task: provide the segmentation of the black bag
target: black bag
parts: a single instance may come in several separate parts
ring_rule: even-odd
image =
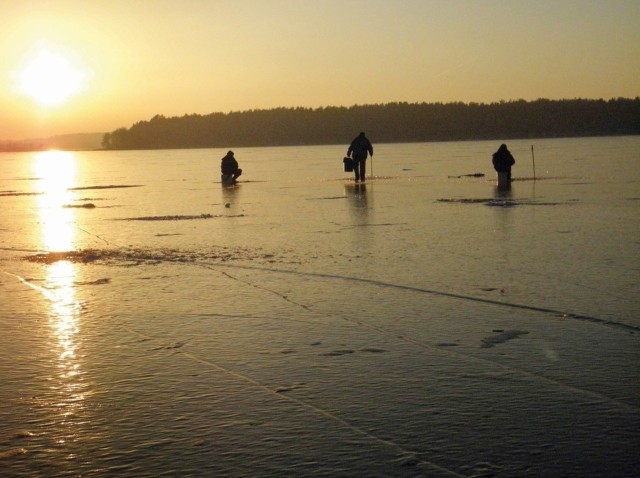
[[[353,172],[354,164],[353,160],[349,157],[344,157],[343,159],[344,167],[344,171],[347,172]]]

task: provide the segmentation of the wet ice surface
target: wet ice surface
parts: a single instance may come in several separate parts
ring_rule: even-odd
[[[377,146],[374,164],[375,179],[356,187],[341,170],[342,147],[236,149],[245,174],[237,188],[221,189],[216,170],[225,150],[100,153],[76,153],[43,161],[34,155],[0,155],[0,284],[3,333],[0,342],[0,464],[4,476],[627,476],[636,470],[640,419],[638,287],[638,138],[535,141],[539,181],[531,181],[529,141],[509,144],[517,159],[511,194],[495,192],[489,158],[496,145],[489,142]],[[54,171],[76,168],[54,181]],[[602,157],[617,158],[602,168]],[[96,208],[64,207],[92,203]]]

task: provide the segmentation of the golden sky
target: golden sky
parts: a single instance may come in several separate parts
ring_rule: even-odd
[[[640,95],[640,0],[46,0],[0,0],[0,140],[30,138],[81,132],[107,132],[159,114],[170,116],[296,106],[315,107],[395,102],[489,102],[514,99],[635,97]]]

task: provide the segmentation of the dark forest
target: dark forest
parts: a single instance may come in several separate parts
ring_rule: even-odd
[[[396,103],[316,108],[281,108],[201,115],[195,114],[173,117],[158,115],[147,121],[140,121],[127,128],[120,128],[104,135],[102,145],[104,149],[159,149],[344,144],[360,131],[365,131],[373,142],[384,143],[476,140],[504,140],[511,139],[632,135],[640,135],[640,98],[630,99],[593,100],[585,99],[562,100],[508,101],[488,104],[474,103]]]

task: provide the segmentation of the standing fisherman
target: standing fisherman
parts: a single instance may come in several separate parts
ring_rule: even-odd
[[[366,165],[366,160],[369,154],[373,157],[373,148],[371,143],[367,137],[366,137],[364,132],[361,132],[351,143],[347,152],[347,156],[352,158],[354,162],[354,166],[355,180],[356,182],[360,181],[365,182]]]
[[[492,163],[498,175],[498,186],[502,188],[509,188],[511,181],[511,167],[515,164],[515,160],[511,153],[507,148],[506,144],[502,144],[492,157]]]

